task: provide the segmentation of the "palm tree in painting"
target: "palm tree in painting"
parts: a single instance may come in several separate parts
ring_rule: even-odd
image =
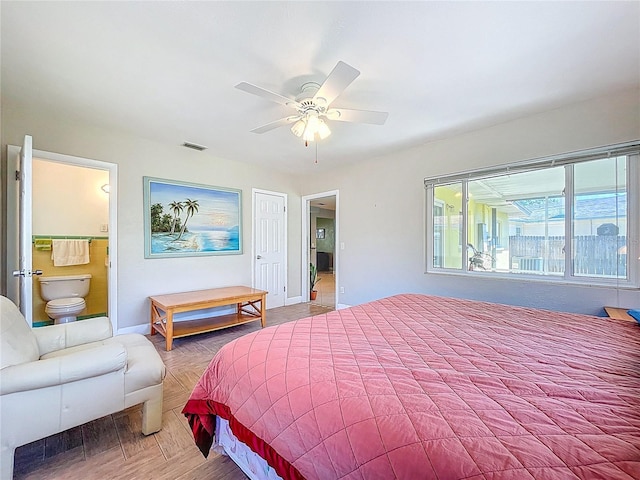
[[[182,212],[184,207],[183,206],[183,202],[178,202],[174,201],[169,204],[169,208],[173,213],[173,219],[171,225],[171,229],[170,233],[172,234],[175,232],[175,228],[177,220],[179,216]]]
[[[177,240],[181,238],[186,229],[188,219],[198,212],[199,207],[198,200],[187,199],[183,202],[183,206],[186,210],[186,215],[185,220]]]

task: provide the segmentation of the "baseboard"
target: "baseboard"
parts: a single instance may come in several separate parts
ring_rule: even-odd
[[[297,304],[302,303],[302,296],[299,296],[295,297],[285,298],[285,306],[288,306]]]
[[[120,335],[125,334],[138,333],[144,335],[150,334],[150,327],[149,323],[144,323],[146,324],[132,326],[128,327],[118,328],[116,335]]]
[[[127,327],[120,328],[117,330],[117,334],[139,333],[147,336],[150,332],[150,327],[148,323],[144,324]],[[302,303],[302,296],[298,296],[285,299],[285,306],[288,306],[297,304]],[[212,314],[204,315],[200,311],[197,315],[189,315],[188,318],[182,317],[179,319],[191,319],[201,317],[210,316]],[[335,309],[341,309],[350,307],[348,305],[342,304],[338,304]],[[216,313],[221,314],[222,312],[219,311]],[[230,312],[223,312],[228,313]]]
[[[349,308],[351,307],[351,305],[345,304],[337,304],[336,306],[336,310],[339,310]]]
[[[224,306],[222,307],[217,307],[189,312],[183,312],[174,315],[174,321],[191,320],[202,318],[210,318],[221,315],[233,313],[236,311],[235,307]],[[118,328],[117,333],[118,334],[139,333],[145,335],[150,334],[150,326],[148,322],[144,324],[121,328]]]
[[[77,316],[77,320],[83,320],[92,318],[108,316],[107,313],[108,312],[99,312],[97,313],[89,314],[85,315],[81,315]]]

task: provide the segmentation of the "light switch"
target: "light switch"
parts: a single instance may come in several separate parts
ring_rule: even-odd
[[[108,232],[108,224],[101,224],[100,227],[100,232]]]

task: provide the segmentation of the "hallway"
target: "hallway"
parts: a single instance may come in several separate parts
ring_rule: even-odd
[[[318,292],[316,300],[312,301],[311,304],[335,308],[336,299],[335,296],[335,277],[333,272],[327,271],[317,273],[318,282],[316,284],[316,289]]]

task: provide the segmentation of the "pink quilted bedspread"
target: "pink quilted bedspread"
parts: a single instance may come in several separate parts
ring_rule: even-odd
[[[230,342],[219,351],[198,383],[184,409],[198,444],[206,455],[213,434],[215,414],[228,419],[235,435],[267,460],[283,478],[332,479],[573,479],[640,479],[640,326],[634,323],[603,318],[429,296],[405,294],[264,329]]]

